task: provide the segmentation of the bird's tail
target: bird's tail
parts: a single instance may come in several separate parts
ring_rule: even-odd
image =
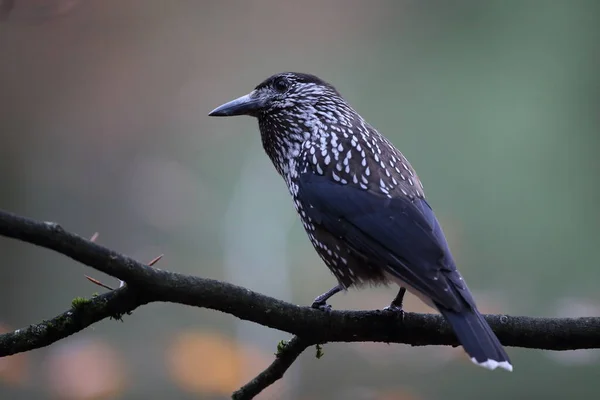
[[[468,355],[470,356],[472,362],[485,368],[493,370],[499,367],[512,372],[513,367],[508,356],[494,333],[483,317],[476,309],[464,310],[460,312],[455,312],[440,307],[440,312],[452,327],[459,341]]]

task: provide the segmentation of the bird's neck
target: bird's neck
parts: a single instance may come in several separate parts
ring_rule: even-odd
[[[276,120],[259,120],[259,125],[263,147],[277,171],[289,185],[292,179],[292,173],[295,169],[296,163],[301,151],[303,143],[307,141],[318,141],[329,134],[323,129],[322,123],[319,120],[305,121],[301,124],[294,125],[288,124],[281,124]]]
[[[338,132],[350,129],[353,125],[362,120],[358,114],[346,103],[341,100],[332,104],[325,102],[306,106],[292,115],[278,114],[270,114],[266,116],[260,116],[258,119],[263,147],[280,175],[284,178],[288,186],[292,185],[296,166],[303,144],[308,141],[326,146],[332,135],[332,130],[336,125]]]
[[[273,145],[271,141],[266,141],[263,135],[263,146],[267,154],[271,160],[275,168],[279,174],[285,181],[288,186],[291,186],[296,171],[296,167],[304,140],[299,138],[290,141],[284,145]]]

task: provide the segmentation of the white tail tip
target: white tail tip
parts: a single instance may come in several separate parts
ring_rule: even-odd
[[[478,362],[475,358],[471,358],[471,361],[475,364],[483,367],[490,370],[494,370],[497,368],[501,368],[506,370],[512,372],[513,368],[513,367],[508,361],[504,361],[500,362],[493,360],[489,359],[484,362]]]

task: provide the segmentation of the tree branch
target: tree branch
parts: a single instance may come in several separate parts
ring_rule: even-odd
[[[267,387],[283,377],[284,373],[287,371],[302,352],[315,343],[310,341],[304,340],[295,335],[290,341],[284,344],[279,344],[275,359],[270,366],[233,394],[231,399],[238,400],[252,399]]]
[[[49,320],[45,320],[41,322],[22,329],[0,335],[0,357],[7,356],[44,347],[78,332],[95,323],[104,319],[109,318],[120,320],[122,315],[130,313],[139,306],[148,302],[145,298],[130,287],[123,287],[95,297],[89,300],[79,298],[75,298],[70,309]]]
[[[105,318],[118,318],[142,305],[152,302],[170,302],[212,309],[231,314],[238,318],[297,335],[278,355],[273,364],[236,394],[239,399],[250,398],[281,377],[302,351],[312,344],[332,342],[375,342],[402,343],[414,346],[431,345],[458,345],[456,337],[440,315],[408,313],[401,320],[394,312],[380,311],[334,311],[325,313],[311,308],[293,305],[228,283],[170,272],[151,267],[62,229],[58,224],[35,221],[0,210],[0,235],[53,250],[104,273],[127,282],[127,286],[87,300],[76,299],[69,310],[47,321],[13,332],[0,335],[0,357],[44,347],[73,334]],[[572,318],[540,318],[497,315],[487,315],[486,319],[502,343],[507,346],[552,350],[564,350],[600,348],[600,317]]]

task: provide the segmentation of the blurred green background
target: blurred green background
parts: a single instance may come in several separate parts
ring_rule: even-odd
[[[146,262],[164,252],[160,268],[229,281],[298,304],[308,304],[335,281],[315,254],[298,221],[284,185],[262,151],[256,122],[249,118],[215,119],[206,116],[215,106],[247,92],[270,74],[288,70],[313,73],[334,84],[357,110],[402,150],[418,171],[463,272],[483,311],[536,316],[600,315],[599,223],[600,73],[598,1],[539,0],[519,1],[301,1],[19,0],[0,26],[0,208],[38,219],[55,221],[85,237],[99,231],[98,242]],[[105,321],[47,348],[0,360],[0,399],[223,399],[270,363],[278,341],[289,335],[212,311],[167,304],[151,304],[119,322]],[[415,400],[419,399],[598,398],[599,351],[547,352],[509,348],[516,371],[493,373],[473,366],[460,349],[360,343],[325,345],[325,356],[317,361],[312,348],[261,399]],[[86,273],[114,286],[114,280],[53,253],[0,238],[0,330],[12,330],[57,314],[68,308],[73,298],[101,291],[83,277]],[[371,309],[385,307],[396,291],[392,288],[351,291],[332,300],[334,308]],[[407,310],[430,311],[411,296],[406,303]]]

